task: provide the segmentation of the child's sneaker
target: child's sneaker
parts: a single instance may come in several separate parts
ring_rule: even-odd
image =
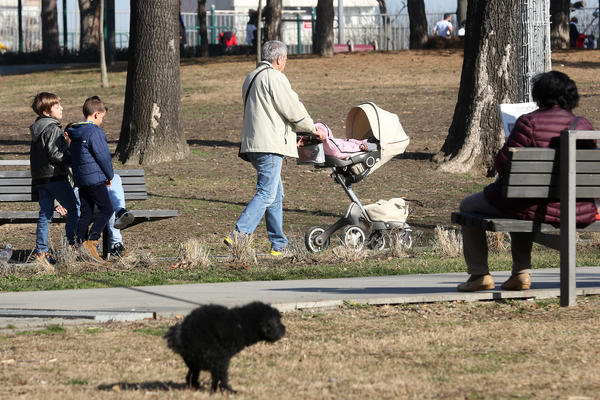
[[[270,251],[270,255],[275,257],[279,257],[283,256],[283,250],[279,250],[271,249]]]
[[[135,217],[132,212],[131,212],[124,208],[122,208],[116,213],[114,227],[117,229],[123,229],[130,225],[134,221]]]
[[[36,263],[47,264],[49,265],[50,263],[48,259],[47,254],[46,252],[42,252],[40,253],[36,253],[34,256],[34,262]]]
[[[93,258],[99,261],[103,261],[102,260],[99,254],[99,245],[98,240],[87,240],[82,243],[82,247],[83,247],[89,252],[92,257]]]
[[[111,248],[110,253],[110,255],[114,257],[122,257],[125,251],[125,248],[123,244],[121,243],[117,243]]]

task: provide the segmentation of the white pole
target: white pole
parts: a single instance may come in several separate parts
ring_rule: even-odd
[[[343,44],[345,43],[344,36],[344,17],[343,0],[338,0],[338,42],[339,44]]]

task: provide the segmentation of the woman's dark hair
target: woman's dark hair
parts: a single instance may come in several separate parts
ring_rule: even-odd
[[[551,107],[557,105],[564,109],[571,110],[577,107],[579,100],[579,94],[575,82],[562,72],[553,71],[536,75],[533,79],[532,95],[533,99],[540,108]]]

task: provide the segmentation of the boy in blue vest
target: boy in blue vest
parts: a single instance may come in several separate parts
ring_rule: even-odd
[[[86,120],[71,125],[67,130],[68,136],[71,140],[70,148],[71,154],[71,164],[75,186],[78,188],[80,201],[80,217],[77,230],[78,241],[87,249],[94,258],[99,259],[98,244],[100,236],[107,224],[113,213],[113,208],[107,187],[111,184],[114,174],[109,150],[105,133],[100,127],[107,112],[107,107],[97,95],[89,98],[84,102],[83,111]],[[98,213],[90,229],[89,226],[93,218],[94,206],[98,208]]]

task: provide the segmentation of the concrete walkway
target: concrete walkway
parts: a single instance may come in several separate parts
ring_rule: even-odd
[[[376,304],[392,304],[449,301],[475,301],[501,299],[550,298],[559,297],[559,269],[542,269],[533,271],[532,278],[533,282],[531,290],[518,292],[497,290],[474,293],[458,293],[455,286],[464,281],[467,275],[463,273],[456,273],[332,279],[245,282],[89,289],[53,291],[16,292],[0,293],[0,317],[7,318],[35,317],[42,318],[80,318],[99,321],[114,320],[131,320],[151,317],[155,315],[167,316],[186,314],[201,304],[214,303],[230,306],[244,304],[251,301],[259,300],[273,304],[282,311],[307,308],[334,307],[349,302]],[[577,268],[577,295],[600,294],[600,267]],[[498,287],[509,275],[508,271],[493,273]]]

